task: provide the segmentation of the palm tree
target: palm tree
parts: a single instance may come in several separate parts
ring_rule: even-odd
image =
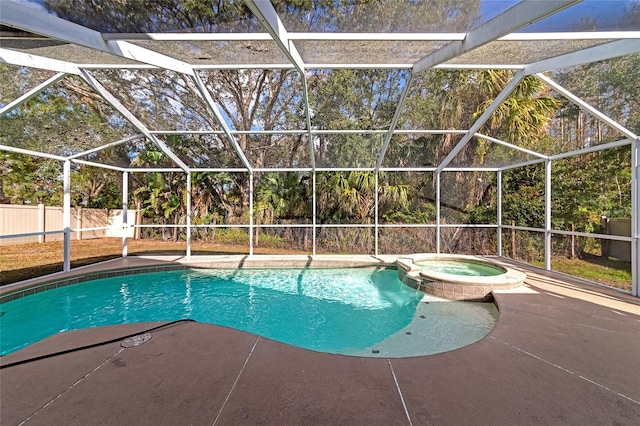
[[[549,96],[544,83],[533,76],[526,76],[518,85],[509,97],[498,106],[486,126],[489,134],[493,134],[514,143],[526,139],[530,142],[546,134],[547,126],[549,122],[554,116],[561,103]],[[508,82],[510,73],[506,71],[494,70],[486,70],[479,74],[482,89],[490,97],[478,106],[474,117],[481,115],[489,106],[493,100]]]
[[[256,193],[256,200],[254,213],[256,224],[273,224],[280,220],[292,220],[299,221],[309,217],[311,213],[309,190],[307,186],[308,176],[295,173],[277,174],[279,173],[267,173],[260,180],[257,186]],[[258,245],[260,227],[256,226],[254,245]]]

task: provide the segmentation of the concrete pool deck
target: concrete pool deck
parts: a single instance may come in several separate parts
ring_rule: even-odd
[[[235,330],[201,323],[181,322],[151,331],[152,339],[138,347],[122,348],[120,337],[145,330],[161,323],[132,324],[62,333],[1,358],[2,365],[118,338],[114,342],[0,369],[0,424],[5,425],[76,425],[99,424],[128,425],[313,425],[471,425],[640,424],[640,299],[615,291],[515,264],[529,274],[524,287],[495,293],[501,316],[496,327],[484,340],[454,351],[429,356],[399,359],[358,358],[307,351]],[[136,267],[159,264],[157,259],[130,258],[109,262],[108,267]],[[106,267],[102,265],[83,269],[84,273]]]

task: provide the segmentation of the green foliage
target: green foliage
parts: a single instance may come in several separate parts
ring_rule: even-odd
[[[33,204],[62,205],[62,164],[58,161],[5,152],[0,152],[0,178],[3,183],[4,196],[10,199],[12,203],[21,204]]]
[[[503,212],[503,223],[508,224],[514,223],[518,226],[544,228],[545,209],[544,192],[545,194],[544,164],[538,164],[532,166],[513,169],[508,171],[503,174],[503,194],[502,198]]]
[[[631,217],[631,181],[630,148],[627,146],[553,162],[552,189],[552,209],[554,213],[551,224],[558,229],[568,229],[571,223],[576,226],[576,230],[584,232],[593,232],[599,230],[601,216],[618,217]]]
[[[272,173],[268,173],[261,177],[256,186],[256,202],[254,208],[254,214],[257,223],[277,223],[283,220],[299,220],[311,217],[312,209],[311,202],[311,192],[309,176],[291,172],[286,174]]]
[[[217,230],[215,240],[215,242],[222,244],[241,245],[247,246],[249,243],[249,234],[245,231],[241,229],[237,228],[222,228]]]

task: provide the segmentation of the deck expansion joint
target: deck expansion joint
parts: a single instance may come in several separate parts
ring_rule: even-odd
[[[513,345],[512,345],[493,336],[489,336],[489,338],[503,344],[509,348],[538,360],[578,378],[616,395],[625,399],[635,404],[640,405],[640,401],[637,400],[626,395],[616,391],[609,387],[568,369],[545,359],[539,356]]]

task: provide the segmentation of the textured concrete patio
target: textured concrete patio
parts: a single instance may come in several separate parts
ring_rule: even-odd
[[[122,348],[122,337],[156,327],[161,323],[133,324],[63,333],[1,358],[0,383],[1,425],[232,425],[236,424],[287,425],[556,425],[640,424],[640,298],[529,269],[526,287],[495,294],[501,316],[495,329],[483,340],[458,350],[430,356],[399,359],[356,358],[308,351],[231,329],[201,323],[181,322],[153,330],[149,341],[137,347]],[[14,362],[114,339],[109,343],[11,366]]]

